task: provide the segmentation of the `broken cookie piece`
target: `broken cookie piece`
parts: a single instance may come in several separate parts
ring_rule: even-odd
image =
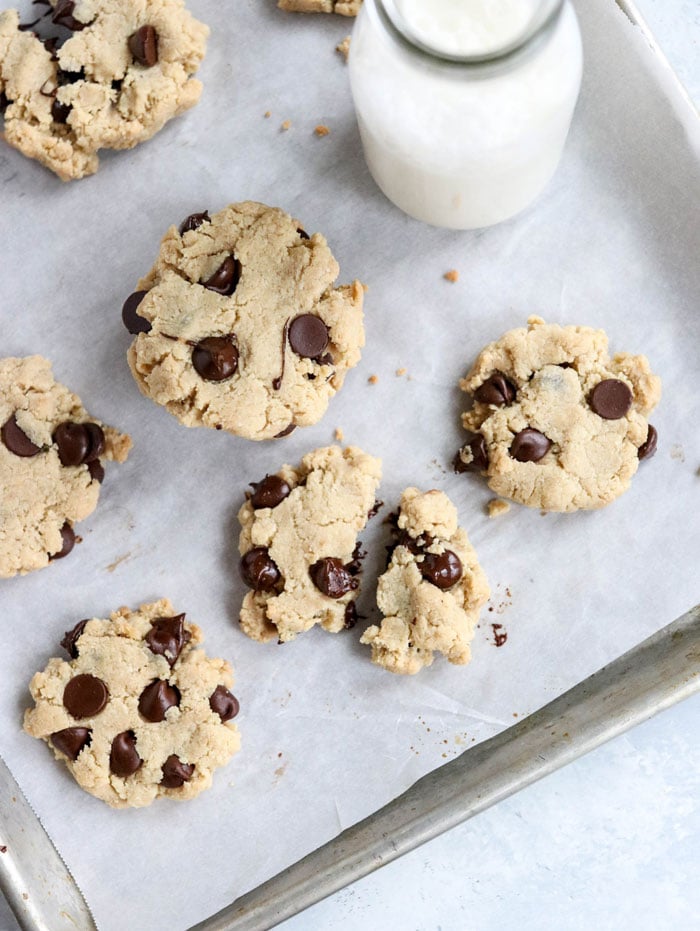
[[[481,608],[490,596],[487,581],[465,531],[458,526],[457,511],[447,495],[437,489],[422,493],[416,487],[404,490],[395,523],[395,540],[390,552],[389,564],[377,585],[377,603],[384,617],[381,626],[369,626],[360,641],[371,646],[372,662],[398,674],[413,674],[432,664],[435,652],[443,653],[453,664],[466,664],[471,659],[470,645]]]
[[[314,13],[334,13],[346,16],[356,16],[359,12],[362,4],[362,0],[278,0],[278,7],[283,10],[291,12]]]
[[[365,526],[375,505],[375,493],[381,477],[381,462],[356,447],[340,448],[332,445],[306,454],[298,468],[285,465],[275,474],[265,476],[254,488],[238,515],[242,530],[239,543],[242,579],[253,590],[245,596],[240,614],[240,627],[251,638],[260,641],[288,641],[317,624],[334,633],[353,626],[356,620],[355,605],[358,590],[361,553],[357,535]]]
[[[74,524],[88,516],[96,507],[104,474],[103,460],[125,461],[131,446],[130,438],[90,417],[78,397],[54,379],[50,362],[38,356],[0,359],[0,579],[42,568],[70,553],[76,540]]]

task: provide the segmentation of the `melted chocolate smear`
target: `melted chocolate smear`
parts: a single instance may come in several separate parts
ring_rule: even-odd
[[[280,390],[282,383],[285,369],[286,353],[286,348],[290,319],[288,318],[285,323],[283,329],[281,348],[281,366],[280,375],[275,378],[272,383],[273,389],[277,391]]]
[[[452,550],[446,550],[440,554],[427,553],[419,566],[423,578],[442,590],[447,590],[457,583],[461,579],[463,572],[462,562]]]
[[[337,557],[323,557],[310,567],[309,573],[316,588],[323,594],[333,599],[339,599],[349,592],[358,589],[358,580],[352,576],[347,567]]]
[[[494,640],[496,647],[502,647],[506,643],[508,635],[506,631],[503,629],[503,625],[496,623],[492,623],[491,625],[494,635]]]
[[[351,561],[344,566],[352,576],[357,576],[362,571],[362,561],[367,557],[367,551],[363,550],[361,541],[358,541],[353,551]]]
[[[263,591],[270,592],[275,591],[281,578],[281,573],[266,547],[255,547],[242,556],[240,565],[242,577],[246,585],[255,591]]]
[[[377,499],[375,499],[373,506],[370,510],[367,515],[368,520],[373,518],[384,505],[384,502]]]
[[[358,616],[355,601],[349,601],[345,608],[344,615],[344,629],[352,629],[357,624]]]

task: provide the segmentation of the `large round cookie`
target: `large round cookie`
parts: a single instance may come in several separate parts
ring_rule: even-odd
[[[527,328],[513,329],[484,349],[459,387],[474,397],[473,407],[462,415],[463,426],[474,434],[459,454],[457,465],[483,472],[495,493],[529,506],[554,511],[601,508],[615,499],[627,489],[641,459],[651,456],[656,448],[656,432],[646,419],[660,399],[661,380],[651,373],[646,357],[623,354],[609,357],[607,336],[603,331],[579,326],[546,325],[539,317],[530,317]]]
[[[54,379],[50,363],[39,355],[23,358],[0,359],[0,579],[45,567],[52,560],[68,555],[75,541],[74,523],[87,517],[96,507],[104,474],[100,459],[125,461],[131,446],[131,438],[90,418],[78,397]]]
[[[46,40],[21,28],[16,10],[0,12],[0,113],[4,108],[6,141],[28,156],[38,160],[64,180],[80,178],[97,171],[99,148],[128,149],[154,135],[168,120],[197,104],[202,86],[192,78],[204,56],[208,27],[194,19],[185,9],[181,0],[51,0],[49,31],[55,38]],[[36,28],[48,31],[38,22]]]
[[[348,372],[359,360],[364,340],[362,304],[364,291],[360,283],[333,288],[339,269],[322,234],[309,235],[286,212],[256,202],[234,204],[209,217],[206,212],[188,217],[179,228],[171,227],[163,239],[157,262],[124,305],[123,322],[136,336],[128,352],[129,365],[142,393],[162,405],[187,426],[208,426],[260,441],[288,434],[295,427],[317,423]]]
[[[180,800],[192,798],[211,785],[213,771],[226,763],[240,748],[240,737],[233,720],[240,706],[229,690],[233,680],[231,668],[225,660],[209,658],[197,645],[203,640],[200,629],[175,613],[171,604],[165,599],[132,611],[123,607],[106,619],[83,620],[61,641],[71,660],[51,659],[44,671],[34,675],[29,687],[36,706],[25,713],[24,730],[48,743],[57,758],[63,760],[82,788],[116,808],[145,806],[161,795]]]

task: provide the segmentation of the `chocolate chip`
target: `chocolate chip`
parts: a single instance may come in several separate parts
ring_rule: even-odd
[[[474,396],[475,400],[481,403],[502,407],[511,404],[515,398],[516,390],[515,386],[500,372],[497,372],[492,375],[476,389]]]
[[[99,459],[96,459],[88,463],[88,469],[91,479],[101,484],[104,480],[105,472],[104,468]]]
[[[239,713],[240,705],[236,697],[226,688],[220,684],[215,690],[210,697],[209,702],[212,711],[219,715],[223,723],[232,719]]]
[[[11,102],[3,90],[0,94],[0,114],[4,114],[5,111]]]
[[[177,755],[171,754],[166,760],[162,767],[163,776],[160,783],[163,787],[170,788],[178,788],[191,779],[195,769],[195,765],[182,762]]]
[[[199,228],[202,224],[211,222],[208,212],[206,210],[200,213],[195,213],[188,216],[181,224],[179,228],[179,232],[181,236],[188,231],[193,231]]]
[[[184,613],[177,616],[158,618],[151,621],[151,629],[144,639],[154,654],[164,656],[171,667],[177,660],[185,644],[191,640],[191,633],[184,628]]]
[[[358,581],[354,578],[340,559],[333,557],[324,557],[313,564],[309,569],[309,573],[316,588],[330,598],[337,599],[358,588]]]
[[[461,579],[463,572],[462,562],[452,550],[446,550],[440,554],[426,553],[419,567],[423,578],[442,590],[447,590],[457,583]]]
[[[85,73],[83,69],[76,71],[71,71],[60,69],[58,69],[56,75],[59,86],[69,85],[85,79]]]
[[[615,420],[624,417],[632,405],[633,396],[631,390],[627,384],[617,379],[605,379],[597,384],[592,390],[588,397],[589,404],[593,411],[603,418],[609,420]]]
[[[168,684],[165,680],[157,679],[152,682],[142,691],[138,704],[138,710],[147,721],[154,723],[162,722],[168,709],[174,706],[179,706],[180,700],[180,694],[177,688]]]
[[[138,307],[148,292],[146,291],[138,291],[131,294],[124,303],[122,309],[122,321],[128,332],[134,335],[151,332],[152,327],[151,322],[138,315],[137,310]]]
[[[358,620],[356,605],[355,601],[351,601],[346,604],[344,614],[344,629],[352,629],[356,624]]]
[[[310,236],[306,232],[305,230],[301,228],[297,228],[297,232],[301,239],[305,240],[309,240]]]
[[[275,590],[281,578],[280,570],[270,556],[267,547],[255,547],[242,556],[241,563],[241,569],[242,577],[246,585],[256,591],[265,591],[270,592]]]
[[[94,716],[103,710],[107,703],[109,694],[106,684],[100,678],[87,674],[79,674],[71,679],[66,686],[63,693],[63,703],[65,707],[72,716],[79,719]]]
[[[649,423],[647,437],[645,441],[638,449],[638,457],[640,461],[646,459],[651,458],[656,452],[657,448],[658,434],[656,428]]]
[[[73,761],[75,761],[84,747],[90,743],[91,739],[91,729],[80,727],[69,727],[56,732],[50,736],[50,740],[54,747]]]
[[[459,451],[456,455],[453,461],[453,467],[455,472],[462,473],[469,471],[484,471],[488,469],[489,463],[488,451],[485,439],[482,435],[476,433],[465,445],[461,451],[471,451],[471,461],[467,463],[462,458]]]
[[[254,490],[250,499],[253,509],[274,508],[282,502],[291,492],[291,488],[287,482],[279,476],[274,475],[267,475],[262,481],[252,485]]]
[[[12,415],[0,430],[0,436],[7,449],[15,455],[27,458],[35,456],[41,451],[41,447],[34,444],[21,429],[18,425],[16,420],[16,416]]]
[[[79,653],[77,643],[88,621],[89,620],[85,619],[78,622],[73,629],[66,631],[63,638],[60,643],[60,646],[65,649],[71,658],[76,659]]]
[[[51,114],[53,121],[59,124],[65,124],[72,109],[72,106],[54,99],[51,106]]]
[[[88,25],[77,20],[72,16],[75,6],[74,0],[59,0],[54,9],[52,20],[54,24],[61,26],[73,31],[80,31]]]
[[[75,466],[95,460],[104,452],[105,441],[103,432],[100,426],[90,422],[86,423],[64,422],[57,427],[52,438],[58,447],[58,453],[61,464],[67,467]]]
[[[209,279],[200,283],[206,288],[224,296],[229,296],[234,293],[242,273],[242,267],[240,262],[233,256],[228,256],[221,265],[212,275]]]
[[[76,539],[75,533],[71,525],[66,521],[60,531],[62,542],[61,549],[55,553],[49,555],[49,559],[52,561],[63,558],[69,554],[73,550]]]
[[[121,777],[127,777],[133,775],[141,766],[143,762],[136,749],[136,736],[133,731],[125,731],[118,734],[112,741],[109,760],[110,771],[115,775]]]
[[[296,428],[296,424],[290,422],[289,426],[284,429],[274,436],[274,438],[282,438],[287,436],[291,434]]]
[[[514,436],[509,452],[512,457],[518,461],[523,462],[536,462],[542,459],[551,447],[551,441],[541,432],[531,428],[525,428]]]
[[[195,369],[204,380],[217,382],[225,380],[234,375],[237,370],[239,354],[237,348],[233,343],[231,337],[208,337],[197,343],[192,352],[192,362]]]
[[[128,40],[129,49],[135,61],[139,64],[146,67],[153,67],[158,61],[158,35],[155,29],[152,25],[144,25],[131,35]]]
[[[368,511],[367,516],[368,520],[373,518],[384,505],[384,502],[376,498],[371,509]]]
[[[318,316],[311,314],[302,314],[293,319],[289,327],[288,336],[290,345],[293,351],[301,357],[314,359],[320,356],[328,346],[329,338],[328,329],[325,324]]]

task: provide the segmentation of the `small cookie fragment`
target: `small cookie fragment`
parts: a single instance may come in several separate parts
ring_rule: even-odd
[[[74,524],[90,515],[96,507],[104,474],[103,460],[125,461],[131,447],[130,438],[90,417],[78,397],[54,379],[50,362],[40,356],[0,359],[0,579],[46,567],[50,561],[68,556],[76,541]]]
[[[324,137],[330,134],[330,130],[328,126],[320,124],[315,127],[314,132],[316,136],[320,137]]]
[[[256,440],[279,438],[298,426],[314,425],[323,415],[332,396],[341,388],[348,370],[357,364],[364,341],[362,287],[359,281],[334,288],[339,268],[322,234],[309,235],[297,221],[279,209],[252,202],[232,205],[210,216],[208,212],[194,214],[166,233],[155,265],[124,304],[123,320],[135,338],[128,351],[128,363],[142,393],[167,409],[186,426],[206,426]]]
[[[452,283],[458,282],[459,278],[459,272],[455,269],[447,271],[444,275],[444,279]]]
[[[346,16],[355,16],[358,14],[362,4],[362,0],[278,0],[278,7],[283,10],[291,12],[314,13],[335,13]]]
[[[490,500],[487,505],[487,510],[489,518],[495,518],[501,516],[510,511],[510,504],[502,499],[496,498]]]
[[[620,353],[610,358],[606,333],[586,327],[549,325],[538,317],[530,317],[527,328],[513,329],[485,348],[459,387],[473,397],[474,405],[461,416],[464,427],[472,434],[455,459],[456,471],[479,471],[487,475],[489,487],[497,494],[530,507],[561,512],[604,507],[626,490],[642,459],[647,458],[656,446],[656,432],[647,419],[660,399],[661,381],[651,371],[646,357]]]
[[[350,51],[351,43],[351,37],[352,36],[348,35],[335,47],[337,52],[343,57],[346,62],[348,61]]]
[[[8,102],[5,113],[5,140],[30,158],[36,159],[64,180],[78,179],[97,171],[99,149],[128,149],[152,137],[168,121],[196,104],[203,86],[192,78],[204,57],[208,27],[194,19],[185,9],[183,0],[161,0],[147,4],[136,0],[53,0],[43,17],[49,18],[53,38],[42,39],[21,25],[16,10],[0,12],[0,98]]]
[[[233,682],[232,671],[227,661],[209,658],[199,646],[203,639],[200,629],[175,612],[167,598],[136,609],[121,608],[106,619],[81,620],[61,641],[71,660],[51,659],[44,671],[34,675],[29,688],[36,705],[25,712],[24,729],[30,735],[45,740],[83,789],[115,808],[143,807],[161,795],[180,800],[192,798],[211,785],[213,771],[228,762],[241,746],[234,719],[240,706],[230,691]]]
[[[395,541],[390,553],[388,568],[378,581],[377,602],[384,617],[380,626],[369,626],[360,641],[372,647],[372,662],[398,674],[413,674],[432,664],[435,652],[443,653],[453,664],[467,664],[471,658],[470,647],[479,613],[490,594],[486,578],[465,531],[458,526],[457,511],[447,495],[437,489],[422,493],[417,488],[408,488],[403,493],[395,525]]]
[[[357,536],[367,523],[375,503],[375,493],[381,477],[381,462],[356,447],[340,448],[332,445],[307,454],[297,469],[284,465],[276,475],[269,475],[253,486],[253,492],[239,511],[241,567],[244,582],[254,590],[245,595],[240,615],[241,628],[253,640],[287,642],[317,624],[334,633],[353,625],[355,619],[354,602],[358,591],[361,554]]]

